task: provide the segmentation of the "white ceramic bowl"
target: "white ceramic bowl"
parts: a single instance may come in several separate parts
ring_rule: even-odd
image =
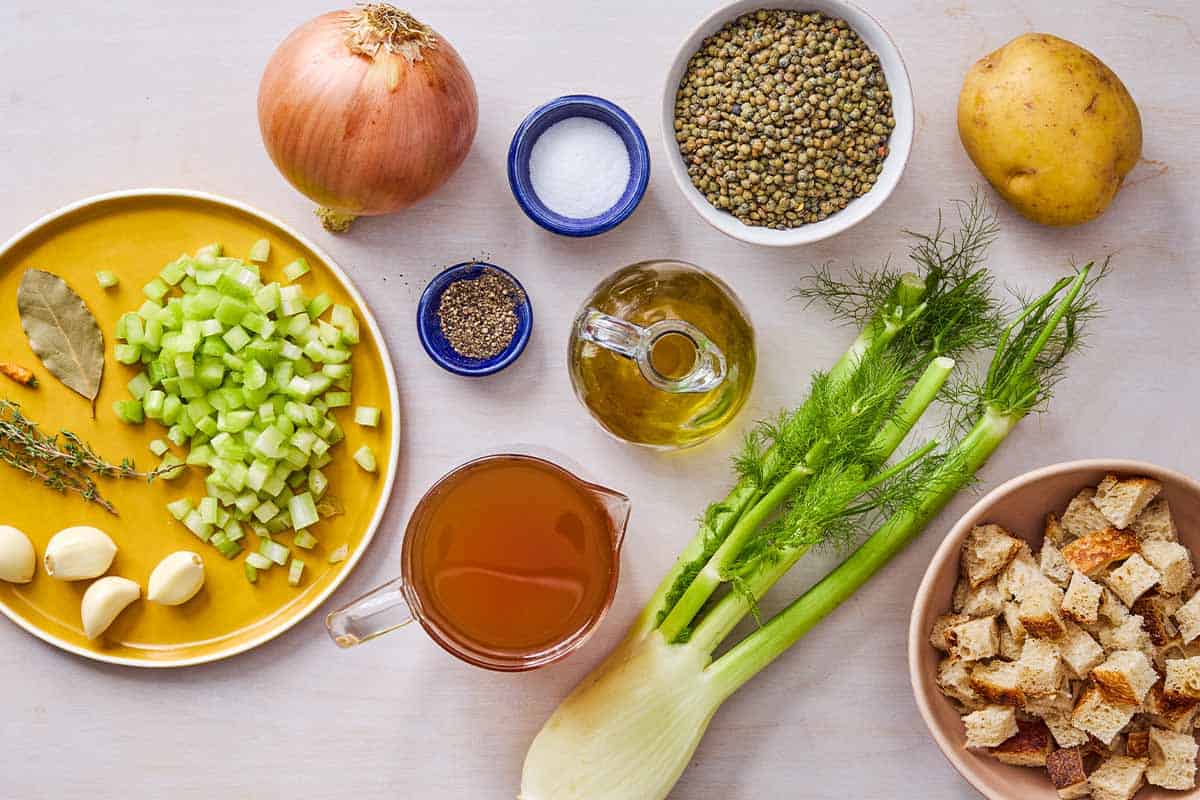
[[[868,216],[883,204],[898,183],[909,157],[914,133],[914,104],[909,76],[897,46],[878,21],[858,6],[843,0],[737,0],[715,11],[694,28],[679,48],[667,76],[662,99],[662,135],[670,170],[686,198],[701,217],[715,228],[736,239],[754,244],[783,247],[808,244],[828,238],[848,229]],[[764,8],[780,8],[808,12],[818,12],[845,20],[878,56],[892,96],[893,114],[896,124],[889,141],[890,151],[884,162],[883,170],[871,190],[825,220],[785,231],[746,225],[731,215],[715,208],[691,183],[683,159],[675,142],[674,123],[675,98],[680,81],[690,59],[705,39],[742,14]]]

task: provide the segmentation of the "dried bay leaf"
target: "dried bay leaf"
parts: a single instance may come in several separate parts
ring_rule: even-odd
[[[29,269],[24,274],[17,292],[17,305],[23,329],[35,354],[42,360],[48,371],[68,387],[89,400],[94,408],[104,368],[104,339],[96,320],[79,295],[58,276],[41,270]]]

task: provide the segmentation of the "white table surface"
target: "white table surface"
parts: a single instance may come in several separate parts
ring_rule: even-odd
[[[945,201],[966,196],[980,179],[956,140],[953,112],[962,75],[973,61],[1019,33],[1037,29],[1070,38],[1096,51],[1128,84],[1144,115],[1145,160],[1101,221],[1068,231],[1039,228],[1002,209],[1003,233],[990,262],[1003,282],[1041,288],[1063,273],[1068,262],[1119,252],[1103,294],[1112,310],[1058,392],[1052,412],[1023,424],[982,473],[985,488],[1036,465],[1082,456],[1132,456],[1199,473],[1196,403],[1200,393],[1197,130],[1200,124],[1200,17],[1192,0],[1048,3],[1037,0],[876,0],[867,4],[902,47],[912,75],[919,115],[914,153],[901,185],[881,211],[846,235],[808,249],[779,252],[739,244],[709,229],[688,207],[665,169],[658,120],[660,79],[685,32],[716,3],[711,0],[611,0],[607,2],[416,0],[412,8],[451,40],[476,76],[481,116],[478,139],[463,169],[439,194],[405,214],[361,222],[348,238],[322,232],[307,202],[280,179],[261,148],[255,114],[257,79],[273,47],[297,24],[331,6],[327,0],[264,3],[121,0],[116,3],[1,1],[0,25],[0,238],[70,200],[119,188],[178,185],[240,198],[292,223],[325,247],[354,277],[382,323],[399,375],[404,423],[400,476],[384,527],[364,561],[330,603],[348,600],[397,572],[401,525],[426,486],[465,457],[520,441],[552,446],[587,464],[591,476],[629,493],[635,506],[616,605],[592,643],[564,663],[531,674],[497,675],[460,664],[414,630],[345,653],[333,648],[317,614],[265,647],[222,663],[171,672],[102,666],[55,650],[5,622],[0,624],[0,798],[512,798],[527,744],[558,701],[614,642],[693,530],[691,519],[728,485],[727,456],[751,421],[801,400],[810,371],[830,366],[853,334],[787,297],[811,263],[870,264],[905,251],[900,229],[928,230]],[[973,501],[965,494],[886,570],[721,710],[673,798],[973,798],[926,734],[909,691],[904,645],[910,604],[925,563],[953,519]],[[750,404],[728,433],[692,453],[662,456],[625,446],[604,435],[571,395],[564,346],[575,308],[594,284],[617,267],[658,255],[693,260],[729,280],[750,308],[759,334],[760,369]],[[580,241],[554,237],[526,221],[509,194],[503,163],[512,129],[531,108],[552,96],[581,91],[603,95],[624,106],[643,125],[656,166],[649,192],[635,216],[609,235]],[[424,282],[445,265],[483,254],[519,273],[537,306],[537,330],[523,359],[499,377],[472,382],[443,373],[419,350],[412,318]],[[810,557],[778,588],[792,594],[829,568],[832,557]]]

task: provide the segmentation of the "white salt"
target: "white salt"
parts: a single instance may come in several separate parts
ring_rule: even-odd
[[[611,209],[622,196],[627,186],[631,172],[629,154],[621,137],[606,123],[587,117],[569,117],[547,128],[533,145],[529,163],[531,183],[539,199],[551,210],[565,217],[576,219],[585,219],[597,216]]]

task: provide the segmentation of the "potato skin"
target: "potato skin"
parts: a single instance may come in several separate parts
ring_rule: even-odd
[[[1047,34],[1030,32],[1015,39],[974,64],[966,76],[959,99],[958,124],[960,138],[970,158],[996,190],[1020,213],[1034,222],[1056,226],[1076,225],[1097,218],[1113,200],[1125,177],[1139,160],[1142,146],[1142,129],[1138,108],[1121,80],[1092,53],[1066,40]]]

